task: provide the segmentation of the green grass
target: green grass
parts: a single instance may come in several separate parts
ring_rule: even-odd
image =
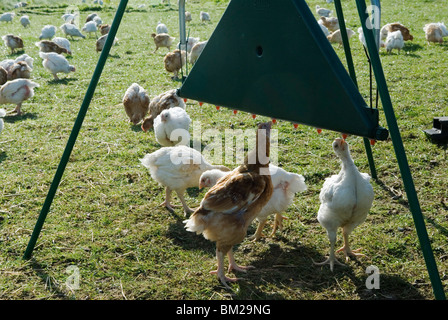
[[[362,247],[366,256],[330,271],[328,266],[318,267],[311,260],[320,261],[327,255],[329,246],[325,231],[317,222],[318,194],[325,178],[339,170],[340,163],[331,149],[331,142],[339,133],[325,131],[318,136],[314,128],[301,125],[296,131],[290,123],[282,121],[275,126],[279,131],[279,163],[283,168],[305,175],[309,189],[297,196],[287,212],[284,230],[257,243],[245,240],[234,249],[237,262],[256,266],[228,291],[208,272],[216,267],[214,244],[183,229],[183,212],[170,213],[158,205],[164,200],[164,191],[139,163],[139,158],[160,148],[152,133],[145,133],[128,122],[121,100],[126,88],[135,81],[147,89],[151,97],[169,89],[179,87],[181,83],[172,81],[163,66],[164,48],[153,54],[154,46],[150,35],[158,21],[165,22],[173,36],[178,37],[177,5],[160,5],[158,1],[130,1],[117,36],[119,43],[112,49],[31,260],[26,262],[22,257],[41,209],[99,57],[94,48],[95,38],[72,41],[73,56],[69,60],[78,70],[55,82],[42,66],[35,43],[44,24],[62,25],[61,17],[68,4],[36,0],[21,12],[30,15],[31,28],[24,29],[16,18],[12,24],[0,23],[0,34],[13,33],[24,38],[26,53],[35,58],[32,79],[40,84],[34,97],[23,104],[24,116],[5,118],[5,128],[0,138],[0,299],[262,299],[311,300],[430,299],[434,297],[407,200],[391,140],[379,142],[372,148],[379,179],[371,181],[375,191],[375,201],[367,220],[353,232],[351,239],[355,248]],[[401,53],[380,53],[393,104],[443,285],[447,286],[448,187],[446,146],[439,146],[428,141],[422,131],[432,126],[433,117],[447,115],[447,44],[427,46],[422,29],[425,23],[443,21],[446,6],[443,1],[383,1],[383,22],[399,21],[408,26],[415,38]],[[188,101],[187,110],[192,119],[200,121],[204,128],[253,128],[263,117],[252,118],[250,114],[223,109],[216,111],[215,106]],[[190,35],[208,39],[227,5],[227,1],[188,0],[187,7],[196,19],[187,27]],[[368,100],[368,67],[364,52],[356,36],[350,42],[361,94]],[[353,158],[362,172],[370,172],[361,137],[349,137]],[[103,8],[80,5],[82,21],[88,13],[97,11],[105,23],[111,23],[118,1],[114,0]],[[366,267],[376,265],[380,271],[380,290],[366,290]],[[356,31],[359,24],[354,1],[342,1],[348,26]],[[66,284],[69,274],[67,268],[74,265],[80,270],[79,290],[70,290]],[[186,199],[192,206],[198,204],[205,192],[191,189]],[[196,18],[203,9],[210,12],[213,22],[202,25]],[[0,59],[14,58],[3,45],[0,49]],[[380,124],[387,127],[380,102]],[[334,47],[345,65],[343,48]],[[310,8],[323,1],[309,0]],[[249,228],[250,235],[256,230],[254,225]],[[147,4],[144,8],[136,8],[141,3]],[[264,234],[271,233],[268,225]]]

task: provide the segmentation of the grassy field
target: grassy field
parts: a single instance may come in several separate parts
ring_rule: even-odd
[[[340,164],[331,148],[331,142],[340,134],[328,131],[317,134],[315,128],[301,125],[296,131],[291,123],[282,120],[274,126],[279,132],[279,166],[305,176],[308,190],[297,196],[287,212],[283,231],[255,243],[247,239],[235,248],[236,262],[256,266],[228,291],[208,272],[216,267],[215,244],[184,230],[182,211],[171,213],[159,206],[164,198],[164,190],[140,164],[139,158],[160,148],[152,132],[146,133],[129,123],[121,102],[124,92],[134,81],[146,88],[151,97],[179,85],[163,68],[164,47],[153,55],[154,45],[150,36],[159,20],[164,22],[178,41],[178,16],[176,0],[165,6],[154,0],[131,0],[117,34],[118,42],[112,49],[31,260],[27,261],[22,258],[66,144],[99,56],[95,51],[95,37],[72,41],[73,56],[68,59],[77,70],[55,82],[42,66],[35,43],[43,26],[47,24],[62,25],[61,16],[70,4],[78,5],[82,22],[90,12],[98,12],[105,23],[111,23],[118,3],[114,0],[102,7],[84,4],[80,2],[36,1],[16,13],[30,15],[31,28],[23,28],[16,17],[12,23],[0,23],[0,34],[14,33],[24,39],[26,53],[35,58],[32,79],[40,85],[32,99],[24,103],[22,116],[7,116],[0,140],[0,299],[94,299],[204,299],[364,300],[383,299],[434,299],[432,289],[404,189],[391,140],[376,143],[372,148],[379,179],[371,181],[375,191],[375,201],[366,222],[354,231],[351,238],[354,248],[361,247],[366,255],[331,272],[328,266],[314,266],[312,261],[322,261],[328,253],[329,245],[325,231],[315,217],[320,204],[318,196],[325,177],[338,172]],[[432,127],[432,117],[446,116],[448,103],[447,44],[427,45],[422,28],[426,23],[446,20],[446,2],[442,0],[383,0],[383,22],[400,22],[409,27],[414,38],[401,53],[380,53],[393,104],[443,285],[448,286],[448,213],[448,167],[446,146],[434,144],[427,140],[422,130]],[[215,128],[222,131],[229,128],[250,129],[266,117],[252,118],[250,114],[224,109],[217,111],[215,106],[188,101],[187,110],[191,118],[201,122],[203,128]],[[229,1],[188,0],[187,7],[194,17],[187,31],[193,36],[208,40]],[[350,40],[360,91],[368,102],[369,70],[364,51],[356,36]],[[352,136],[348,138],[356,165],[364,172],[370,172],[361,137]],[[342,1],[348,28],[356,30],[360,25],[354,1]],[[377,266],[380,272],[380,289],[366,289],[366,267]],[[191,206],[198,205],[205,192],[193,188],[188,190],[187,201]],[[71,289],[66,285],[73,275],[73,267],[79,271],[79,289]],[[199,23],[200,10],[208,11],[213,19],[210,23]],[[0,60],[14,58],[6,47],[0,48]],[[380,125],[387,127],[380,102]],[[308,0],[310,7],[326,2],[319,0]],[[343,49],[333,46],[345,64]],[[10,10],[11,1],[4,4],[3,12]],[[251,235],[255,230],[255,224],[248,231]],[[264,234],[269,234],[271,226],[267,226]],[[342,243],[339,235],[337,247]]]

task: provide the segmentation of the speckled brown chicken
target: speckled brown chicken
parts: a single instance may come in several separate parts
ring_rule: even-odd
[[[245,272],[249,267],[242,267],[237,265],[233,256],[233,246],[243,241],[246,236],[248,227],[272,196],[273,187],[269,171],[270,135],[271,122],[259,124],[256,139],[256,148],[249,153],[243,164],[221,179],[206,193],[199,207],[188,220],[184,221],[187,230],[202,235],[207,239],[216,243],[216,254],[218,262],[218,270],[210,272],[217,275],[223,285],[229,288],[227,282],[233,282],[239,279],[225,277],[223,262],[226,253],[229,260],[229,271],[234,270]]]

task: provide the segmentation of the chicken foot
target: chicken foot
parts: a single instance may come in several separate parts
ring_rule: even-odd
[[[335,252],[339,252],[343,251],[345,255],[347,262],[349,259],[350,258],[355,258],[358,256],[366,256],[363,254],[358,252],[363,249],[361,248],[352,250],[350,247],[348,237],[348,233],[344,232],[343,233],[344,243],[343,247],[342,247]]]
[[[221,251],[217,249],[216,254],[218,262],[218,266],[217,270],[210,271],[210,274],[216,274],[221,282],[226,288],[231,289],[227,282],[235,282],[242,279],[238,278],[230,278],[224,275],[224,253]],[[238,266],[234,260],[233,251],[229,250],[227,254],[228,255],[229,263],[229,267],[228,272],[234,270],[242,272],[246,272],[249,269],[255,268],[252,266]]]
[[[8,114],[15,113],[19,116],[22,115],[23,112],[21,110],[21,103],[20,103],[18,104],[17,104],[14,110],[8,112]]]

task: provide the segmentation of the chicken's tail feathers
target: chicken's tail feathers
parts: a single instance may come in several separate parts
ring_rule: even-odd
[[[306,191],[307,190],[307,186],[305,182],[305,178],[301,175],[297,174],[294,174],[293,179],[291,179],[290,184],[290,190],[295,193],[300,192]]]
[[[147,154],[141,159],[140,160],[141,164],[147,168],[150,168],[150,164],[152,163],[152,159],[151,154]]]
[[[0,109],[0,118],[2,118],[6,116],[6,110],[4,109]]]
[[[201,234],[204,230],[204,224],[202,223],[201,222],[196,215],[193,215],[189,218],[191,219],[184,220],[183,222],[185,225],[185,229],[190,232],[194,232],[197,234]]]

